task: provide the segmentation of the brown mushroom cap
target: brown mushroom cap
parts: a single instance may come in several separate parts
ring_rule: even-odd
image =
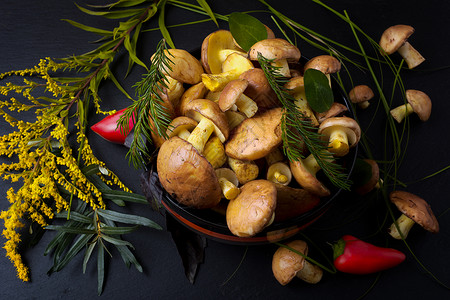
[[[281,136],[281,124],[282,112],[281,108],[274,108],[251,118],[245,120],[234,129],[225,147],[227,155],[231,157],[243,160],[255,160],[264,157],[274,149],[280,145],[282,141]]]
[[[233,234],[237,236],[244,237],[254,236],[268,226],[273,219],[273,215],[276,205],[276,189],[272,182],[265,180],[254,180],[247,183],[241,187],[241,191],[238,197],[230,201],[227,208],[226,215],[226,219],[228,227]]]
[[[370,165],[371,169],[371,176],[369,180],[362,185],[357,187],[355,190],[359,195],[364,195],[368,193],[373,190],[379,181],[379,167],[377,163],[374,160],[370,159],[363,159],[366,163]]]
[[[318,132],[328,138],[330,132],[334,126],[338,126],[346,129],[349,145],[349,147],[353,147],[359,142],[361,135],[361,131],[360,127],[357,122],[353,119],[348,117],[342,116],[344,117],[335,117],[329,118],[323,121],[320,126]]]
[[[257,60],[258,53],[261,53],[266,59],[277,60],[285,59],[289,61],[297,62],[301,56],[300,50],[294,45],[290,43],[286,40],[278,38],[274,38],[272,39],[268,39],[262,40],[254,44],[249,50],[248,55],[251,60]]]
[[[411,89],[406,91],[406,97],[409,104],[410,104],[414,111],[418,116],[421,121],[427,121],[429,118],[431,114],[432,104],[431,100],[428,95],[423,92],[418,90],[413,90]]]
[[[306,190],[311,193],[320,197],[325,197],[330,195],[330,190],[321,182],[316,178],[315,174],[312,174],[305,166],[302,161],[294,161],[290,163],[290,168],[293,176],[300,185]]]
[[[303,189],[294,188],[280,184],[274,183],[277,190],[277,204],[275,212],[275,222],[284,221],[300,215],[309,211],[320,203],[320,198],[317,196]]]
[[[168,68],[161,70],[164,74],[169,76],[181,82],[189,84],[198,84],[201,80],[201,74],[204,73],[203,67],[199,61],[187,51],[182,49],[169,49],[165,50],[166,55],[170,60],[169,64],[170,69]],[[151,58],[152,61],[154,54]]]
[[[329,110],[320,113],[316,113],[316,117],[319,123],[321,123],[325,120],[332,117],[342,116],[348,109],[346,106],[338,102],[333,102]]]
[[[275,93],[271,87],[265,75],[263,70],[259,68],[253,68],[241,74],[239,77],[247,80],[249,84],[247,88],[244,93],[249,97],[254,100],[257,104],[259,109],[264,109],[262,110],[270,109],[276,107],[281,107],[281,104],[278,99]]]
[[[332,56],[328,55],[321,55],[315,57],[311,59],[305,64],[304,68],[305,72],[308,69],[315,69],[320,71],[325,74],[332,74],[338,72],[341,68],[341,64],[339,60]]]
[[[207,91],[207,89],[203,83],[204,82],[201,82],[197,84],[190,87],[185,91],[181,97],[178,108],[176,108],[179,113],[179,115],[185,115],[185,109],[188,103],[189,103],[193,100],[198,99],[203,99]]]
[[[166,132],[166,133],[169,139],[170,138],[174,136],[177,136],[181,131],[186,130],[191,131],[196,127],[198,123],[194,120],[190,118],[184,116],[180,116],[172,120],[172,122],[170,123]]]
[[[349,97],[351,102],[356,104],[370,100],[374,97],[374,94],[372,90],[369,86],[365,85],[358,85],[351,89],[349,93]]]
[[[436,218],[429,205],[426,201],[419,197],[411,193],[404,191],[394,191],[390,193],[390,198],[391,202],[395,204],[399,210],[401,212],[406,216],[411,219],[416,223],[422,226],[426,230],[435,233],[439,232],[439,224]]]
[[[220,109],[218,105],[214,102],[210,100],[204,99],[197,99],[192,101],[186,106],[185,111],[187,116],[199,122],[204,117],[210,119],[214,124],[214,133],[218,136],[222,143],[228,139],[229,133],[228,122],[226,117],[224,113]]]
[[[223,61],[220,56],[220,51],[228,49],[233,50],[239,51],[239,48],[234,44],[234,40],[232,35],[230,31],[226,30],[217,30],[206,37],[203,41],[201,49],[201,61],[206,73],[213,74],[217,74],[222,72],[222,65]]]
[[[225,87],[220,94],[218,102],[220,109],[224,112],[228,110],[235,104],[237,100],[243,93],[247,87],[248,85],[248,81],[244,79],[237,79],[229,82]]]
[[[379,44],[386,54],[389,55],[397,51],[407,40],[414,32],[414,28],[408,25],[403,25],[395,25],[388,28],[384,31],[381,37]]]
[[[178,137],[173,137],[161,145],[157,159],[157,170],[162,187],[181,204],[196,208],[210,208],[218,204],[220,201],[222,193],[217,177],[213,168],[209,162],[189,143]]]
[[[275,277],[280,284],[284,286],[290,282],[304,267],[305,258],[284,247],[279,247],[275,253],[273,257],[272,264],[272,270]],[[308,253],[308,247],[306,242],[299,240],[295,240],[285,244],[289,247],[305,255],[309,254]]]

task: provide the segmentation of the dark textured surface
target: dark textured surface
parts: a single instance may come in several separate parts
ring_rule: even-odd
[[[185,278],[182,262],[168,232],[142,229],[127,238],[137,247],[135,253],[144,268],[143,275],[133,268],[127,269],[115,251],[109,260],[103,299],[143,299],[248,298],[357,299],[372,287],[365,299],[396,298],[423,299],[447,299],[450,294],[424,271],[402,242],[389,240],[389,245],[407,253],[407,260],[399,266],[378,275],[359,276],[342,274],[325,274],[322,282],[313,286],[297,280],[282,288],[272,276],[271,258],[276,249],[275,245],[258,246],[247,248],[208,241],[204,259],[193,285]],[[430,120],[423,123],[412,117],[410,143],[398,177],[403,181],[410,182],[435,172],[450,164],[448,112],[450,108],[448,81],[450,77],[450,69],[435,71],[441,66],[450,66],[449,22],[450,4],[446,1],[414,1],[398,0],[354,1],[325,1],[341,13],[345,9],[354,21],[376,41],[387,26],[404,23],[414,26],[416,30],[410,41],[428,59],[419,69],[427,72],[414,71],[405,73],[404,80],[406,87],[425,91],[433,101],[433,109]],[[86,15],[77,10],[72,1],[2,1],[0,3],[0,72],[31,67],[44,57],[60,57],[87,52],[95,47],[88,42],[96,40],[98,36],[78,30],[61,19],[70,19],[92,26],[108,29],[114,28],[114,21]],[[42,255],[52,234],[46,234],[33,249],[22,248],[23,257],[31,270],[31,283],[22,283],[16,276],[15,269],[4,255],[4,248],[0,252],[0,299],[85,299],[95,297],[97,288],[96,267],[91,261],[84,276],[82,272],[82,257],[77,257],[61,272],[46,276],[53,259]],[[408,185],[408,190],[419,195],[428,201],[439,219],[441,232],[433,235],[418,227],[413,229],[408,238],[409,245],[423,265],[445,284],[450,285],[450,266],[448,250],[450,246],[450,216],[445,212],[449,207],[450,175],[448,171],[431,179]],[[367,207],[342,194],[341,198],[323,218],[304,232],[330,256],[331,250],[327,243],[335,241],[345,233],[379,244],[385,244],[384,235],[373,237],[383,216],[378,209],[384,207],[383,199],[374,199]],[[349,27],[329,12],[310,1],[293,1],[271,1],[275,7],[302,24],[353,48],[357,46]],[[107,163],[134,190],[139,192],[139,173],[127,165],[125,147],[109,144],[93,134],[88,134],[96,155]],[[170,29],[177,48],[189,50],[198,48],[205,36],[216,28],[210,22],[192,26]],[[237,10],[241,11],[261,8],[257,1],[211,1],[212,9],[224,14]],[[124,80],[127,58],[123,55],[118,57],[114,71],[127,90],[132,93],[132,85],[139,80],[143,70],[138,68]],[[104,109],[125,107],[130,103],[107,84],[101,90]],[[148,59],[160,38],[158,31],[144,34],[138,53],[144,60]],[[166,21],[171,24],[202,18],[176,9],[170,9]],[[375,153],[382,150],[383,127],[376,121],[368,131],[373,140]],[[165,220],[161,215],[139,206],[132,206],[130,211],[149,217],[163,225]],[[0,182],[0,209],[6,209],[8,205],[5,194],[11,183]],[[304,56],[311,57],[322,53],[300,42],[299,47]],[[276,28],[267,13],[257,13],[257,17],[270,27]],[[310,255],[324,262],[317,248],[310,246]],[[367,75],[354,77],[361,84],[372,84]],[[0,119],[1,133],[8,131],[7,123]],[[359,116],[365,120],[371,117],[370,110]],[[92,125],[101,118],[96,116],[91,119]],[[390,82],[386,77],[385,85],[389,86]],[[96,3],[110,1],[90,1]]]

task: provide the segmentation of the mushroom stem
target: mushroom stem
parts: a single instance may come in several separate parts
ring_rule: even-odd
[[[407,103],[407,104],[402,105],[395,108],[390,111],[391,116],[399,123],[401,123],[404,118],[414,112],[414,110],[411,104]]]
[[[329,151],[333,153],[337,156],[342,156],[346,155],[349,151],[349,147],[347,134],[344,128],[340,126],[336,126],[336,128],[335,129],[331,131],[329,139]]]
[[[305,168],[309,172],[314,176],[316,175],[316,174],[321,168],[314,156],[311,154],[303,160],[303,164]]]
[[[314,284],[318,283],[322,279],[323,273],[322,269],[316,265],[312,264],[309,262],[305,260],[303,269],[298,272],[297,272],[296,276],[307,283]]]
[[[212,136],[207,142],[204,147],[203,151],[203,155],[213,167],[215,169],[219,168],[220,167],[226,162],[227,158],[226,156],[224,147],[220,140],[217,136]]]
[[[274,67],[279,68],[276,70],[280,73],[279,74],[285,77],[291,77],[288,63],[286,59],[281,59],[274,61],[270,64]]]
[[[208,119],[206,118],[202,118],[201,120],[191,133],[188,138],[187,141],[193,145],[200,153],[202,153],[205,145],[211,134],[213,133],[214,129],[214,123]]]
[[[278,171],[275,171],[274,175],[273,176],[276,180],[277,182],[282,184],[287,182],[288,178],[287,176]]]
[[[225,112],[226,117],[228,122],[229,128],[231,130],[238,126],[239,124],[243,122],[246,118],[243,114],[239,113],[240,112],[232,111],[229,110]]]
[[[178,137],[182,138],[182,139],[187,141],[191,133],[186,129],[183,129],[178,132]]]
[[[399,228],[402,234],[400,234],[394,222],[388,230],[388,232],[393,238],[398,239],[402,239],[402,235],[405,240],[407,236],[412,227],[415,223],[413,220],[406,216],[407,215],[402,214],[396,221]]]
[[[250,98],[244,94],[240,94],[242,95],[237,99],[235,104],[240,112],[244,113],[248,118],[249,118],[256,114],[258,107],[255,101],[254,101]]]
[[[240,189],[235,185],[227,179],[224,177],[220,177],[219,180],[219,184],[222,190],[222,192],[225,198],[229,200],[235,199],[239,194],[240,193]]]
[[[406,41],[397,51],[403,57],[409,68],[410,69],[412,69],[422,63],[425,59],[410,43]]]

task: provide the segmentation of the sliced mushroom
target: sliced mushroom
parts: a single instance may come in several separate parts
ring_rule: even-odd
[[[406,91],[406,98],[408,103],[395,108],[390,111],[390,113],[395,120],[400,124],[404,118],[414,112],[418,115],[419,119],[424,122],[428,120],[431,114],[432,104],[431,100],[428,95],[421,91],[417,90],[410,90],[412,89]]]
[[[280,284],[284,286],[290,282],[295,276],[306,282],[313,284],[317,283],[322,279],[323,273],[322,269],[317,266],[310,263],[304,258],[308,253],[308,247],[305,241],[299,240],[293,240],[285,245],[302,254],[300,255],[284,247],[280,246],[275,253],[272,260],[272,270],[275,277]]]
[[[217,175],[222,192],[223,196],[228,200],[232,200],[236,198],[239,194],[240,193],[240,189],[238,187],[239,182],[236,175],[231,169],[227,168],[220,168],[215,170],[216,174]]]
[[[428,203],[423,199],[411,193],[404,191],[394,191],[390,193],[390,199],[392,203],[394,203],[402,214],[397,220],[396,222],[401,232],[399,232],[394,222],[391,226],[388,231],[390,235],[396,239],[406,238],[410,230],[415,223],[421,225],[424,229],[433,233],[439,232],[439,224],[435,216]]]
[[[316,178],[316,174],[321,168],[312,154],[309,155],[309,156],[302,160],[290,162],[290,167],[292,174],[298,183],[306,190],[311,193],[320,197],[325,197],[330,195],[330,190],[321,182]]]
[[[244,114],[249,118],[255,115],[258,110],[257,104],[250,98],[244,94],[244,92],[248,85],[248,81],[244,79],[237,79],[229,82],[225,87],[220,94],[218,101],[219,106],[222,111],[228,111],[234,105],[236,105],[237,109]]]
[[[197,208],[209,208],[213,207],[219,203],[221,198],[222,192],[217,177],[213,168],[209,162],[189,143],[176,136],[171,138],[162,144],[157,157],[157,170],[162,187],[173,197],[180,203],[187,206]]]
[[[254,180],[247,183],[241,187],[241,191],[238,197],[230,201],[227,208],[226,215],[226,219],[229,230],[236,236],[245,237],[254,236],[272,223],[274,218],[274,213],[276,206],[276,189],[272,182],[265,180]]]
[[[404,59],[410,69],[414,68],[424,62],[425,58],[407,41],[410,36],[415,32],[414,28],[408,25],[403,25],[395,25],[388,28],[384,31],[381,37],[379,44],[382,49],[382,54],[389,55],[397,51]]]
[[[301,215],[311,210],[315,207],[320,203],[320,198],[304,189],[293,188],[285,185],[274,183],[277,190],[277,206],[275,212],[275,222],[281,222]]]
[[[374,96],[374,94],[372,90],[369,86],[365,85],[358,85],[356,86],[350,90],[349,94],[349,98],[352,103],[357,104],[360,108],[365,109],[370,105],[369,99],[370,101]]]
[[[356,146],[360,139],[361,134],[361,130],[358,124],[354,119],[347,117],[333,117],[325,120],[320,124],[319,128],[318,133],[323,135],[324,139],[329,140],[329,151],[333,153],[336,156],[344,156],[348,153],[350,148]]]

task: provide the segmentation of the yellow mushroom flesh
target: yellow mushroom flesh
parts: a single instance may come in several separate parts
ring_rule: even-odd
[[[405,240],[407,236],[412,227],[415,223],[412,219],[403,214],[397,219],[397,221],[396,222],[400,230],[400,233],[396,226],[394,222],[388,230],[389,233],[393,238],[398,239],[402,239],[402,235]]]

